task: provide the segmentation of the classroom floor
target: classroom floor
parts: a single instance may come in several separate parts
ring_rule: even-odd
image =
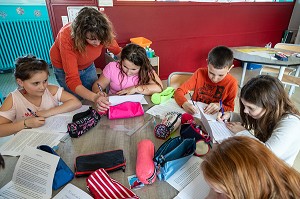
[[[3,95],[4,96],[8,95],[10,92],[16,89],[17,85],[14,78],[13,73],[6,73],[4,74],[0,74],[0,91]],[[294,93],[291,98],[299,110],[300,110],[300,88],[296,88]],[[232,69],[230,73],[239,81],[240,81],[241,77],[242,69],[241,67],[237,67]],[[260,70],[247,70],[245,80],[246,83],[251,77],[258,75],[259,71]],[[58,84],[53,73],[53,69],[51,68],[50,67],[50,72],[49,83],[52,84],[58,85]],[[300,172],[300,152],[297,157],[293,166],[295,168]],[[236,100],[235,107],[235,111],[239,112],[239,108],[238,97]],[[166,87],[166,80],[163,80],[164,87]]]

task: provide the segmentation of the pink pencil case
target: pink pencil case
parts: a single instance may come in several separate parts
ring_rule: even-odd
[[[114,106],[110,106],[110,107],[108,110],[108,118],[111,119],[115,119],[130,118],[139,116],[144,115],[144,111],[142,106],[140,102],[124,102],[122,103]]]
[[[150,140],[146,139],[139,142],[137,147],[137,151],[136,170],[136,175],[137,177],[142,183],[147,184],[151,184],[155,182],[156,178],[156,170],[153,159],[155,150],[153,142]]]

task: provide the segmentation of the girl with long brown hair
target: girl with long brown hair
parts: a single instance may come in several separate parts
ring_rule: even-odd
[[[151,95],[162,91],[162,82],[156,73],[149,60],[147,57],[145,49],[138,45],[134,44],[129,44],[122,49],[120,62],[111,62],[104,68],[103,72],[97,81],[93,84],[93,90],[95,93],[99,92],[99,85],[103,89],[109,86],[109,94],[125,95],[126,94],[133,94],[137,93],[147,95]],[[104,110],[108,107],[103,104],[101,108]]]
[[[292,165],[300,149],[300,114],[299,112],[286,93],[282,84],[277,78],[267,75],[260,75],[248,81],[242,88],[240,96],[240,115],[228,112],[223,115],[219,114],[219,120],[230,120],[225,124],[231,131],[237,135],[244,135],[258,138],[263,143],[280,158],[290,165]]]

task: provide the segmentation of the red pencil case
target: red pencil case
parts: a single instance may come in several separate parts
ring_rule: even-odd
[[[142,183],[147,184],[151,184],[155,182],[156,178],[156,170],[153,159],[154,157],[155,150],[153,142],[150,140],[146,139],[139,142],[137,147],[137,151],[136,170],[136,175],[137,177]]]
[[[75,176],[78,177],[85,176],[89,175],[100,168],[104,169],[108,172],[114,171],[122,169],[124,173],[125,171],[126,165],[126,161],[124,157],[123,150],[119,149],[120,150],[116,150],[99,153],[83,155],[76,157],[75,164],[74,163],[75,169]]]

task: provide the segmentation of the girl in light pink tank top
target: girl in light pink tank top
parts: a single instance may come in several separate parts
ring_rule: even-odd
[[[18,59],[17,58],[16,65],[15,74],[16,81],[20,89],[17,89],[9,94],[0,108],[0,137],[1,137],[13,134],[25,128],[35,128],[44,125],[47,117],[58,114],[71,111],[81,107],[81,102],[74,96],[63,90],[63,88],[52,85],[48,85],[48,78],[49,74],[48,65],[44,60],[38,59],[35,56],[29,55]]]

